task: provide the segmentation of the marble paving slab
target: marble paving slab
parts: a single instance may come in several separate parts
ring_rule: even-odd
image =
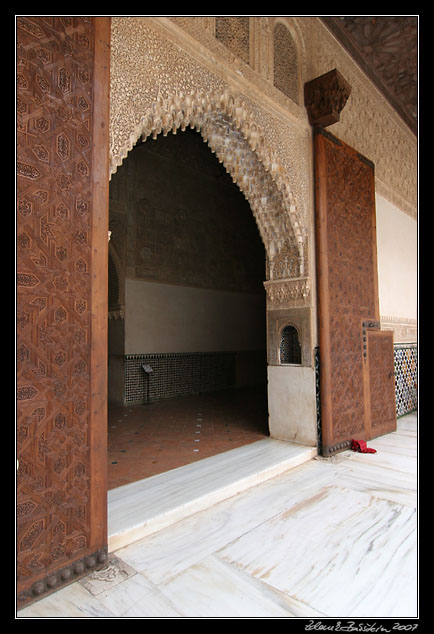
[[[18,618],[115,618],[114,612],[101,602],[100,598],[93,595],[77,581],[36,602],[22,609],[18,613]]]
[[[322,465],[311,461],[246,491],[240,495],[232,497],[179,522],[116,551],[117,556],[157,585],[166,583],[182,571],[207,557],[217,550],[287,509],[300,503],[320,488],[335,482],[342,475],[338,466],[324,469]]]
[[[112,614],[116,618],[178,618],[182,617],[182,612],[178,611],[167,596],[166,596],[143,576],[139,574],[135,574],[126,579],[121,583],[115,585],[100,592],[98,595],[99,602],[101,606]]]
[[[112,551],[161,529],[190,515],[198,512],[236,494],[308,461],[317,455],[317,449],[267,438],[217,455],[180,468],[110,490],[108,494],[108,548]]]
[[[418,491],[416,474],[413,478],[407,474],[397,471],[392,470],[380,465],[365,464],[361,460],[348,462],[342,465],[342,470],[339,481],[342,485],[363,492],[368,493],[372,496],[400,504],[409,506],[414,508],[417,503],[417,495]]]
[[[382,500],[367,494],[337,486],[330,486],[322,489],[311,498],[262,524],[217,552],[217,556],[228,563],[241,568],[248,574],[332,617],[417,617],[417,548],[415,526],[415,509]],[[383,583],[386,569],[388,584]]]
[[[413,412],[400,417],[397,421],[397,427],[399,431],[404,432],[408,430],[413,433],[417,433],[418,417],[417,412]]]
[[[229,566],[214,556],[210,556],[178,576],[160,589],[186,618],[293,618],[300,615],[315,617],[321,616],[319,612],[307,606],[303,606],[299,601],[286,597],[270,587],[251,579],[240,570],[233,566]]]
[[[93,595],[98,595],[109,590],[115,586],[123,582],[127,579],[135,575],[136,571],[120,559],[113,554],[111,554],[108,559],[108,563],[106,567],[100,570],[95,571],[79,581],[79,583]]]
[[[358,454],[349,450],[326,459],[318,456],[220,501],[121,548],[110,554],[114,567],[87,577],[21,610],[17,618],[288,618],[360,618],[417,619],[417,457],[409,450],[416,445],[417,417],[398,420],[398,431],[372,441],[378,449],[378,454]],[[215,470],[214,479],[222,476]]]

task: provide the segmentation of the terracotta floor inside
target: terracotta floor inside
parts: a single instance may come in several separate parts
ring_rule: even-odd
[[[243,389],[198,395],[130,406],[109,406],[108,421],[108,488],[110,489],[191,463],[231,449],[251,443],[268,436],[268,420],[266,390],[259,388],[243,388]]]

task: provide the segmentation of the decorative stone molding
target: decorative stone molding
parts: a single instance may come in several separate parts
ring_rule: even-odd
[[[340,113],[346,104],[351,92],[351,87],[338,70],[334,69],[306,83],[304,87],[304,91],[305,105],[308,111],[309,121],[311,125],[318,125],[324,127],[334,124],[340,120]]]
[[[380,318],[381,330],[393,331],[394,335],[394,343],[412,343],[417,342],[418,332],[418,324],[416,319],[405,318],[394,316],[382,316]]]
[[[301,277],[294,279],[282,279],[264,282],[264,286],[267,294],[267,310],[273,310],[300,307],[308,307],[311,303],[311,279],[307,277]]]

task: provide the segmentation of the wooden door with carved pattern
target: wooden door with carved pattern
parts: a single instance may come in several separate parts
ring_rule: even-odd
[[[319,331],[321,410],[323,454],[328,455],[349,447],[352,439],[367,439],[396,429],[395,399],[393,373],[393,333],[380,332],[378,292],[374,166],[370,161],[322,128],[315,128],[315,157],[316,231]]]
[[[17,64],[17,292],[17,435],[17,602],[18,608],[104,564],[107,556],[106,408],[108,169],[110,18],[17,16],[16,22]]]
[[[367,335],[367,345],[366,376],[365,383],[367,410],[366,418],[368,427],[367,434],[368,438],[373,438],[392,431],[396,428],[396,408],[393,339],[393,333],[389,331],[368,330]]]

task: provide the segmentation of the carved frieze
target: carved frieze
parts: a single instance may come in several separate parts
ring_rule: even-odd
[[[267,294],[267,310],[274,310],[286,308],[301,307],[306,307],[311,305],[311,279],[308,277],[301,277],[297,278],[293,278],[268,281],[264,282],[264,286]]]
[[[381,330],[386,331],[393,331],[394,335],[394,342],[412,342],[410,343],[416,342],[418,338],[417,332],[418,330],[417,325],[417,319],[412,319],[393,316],[385,316],[381,315]]]

